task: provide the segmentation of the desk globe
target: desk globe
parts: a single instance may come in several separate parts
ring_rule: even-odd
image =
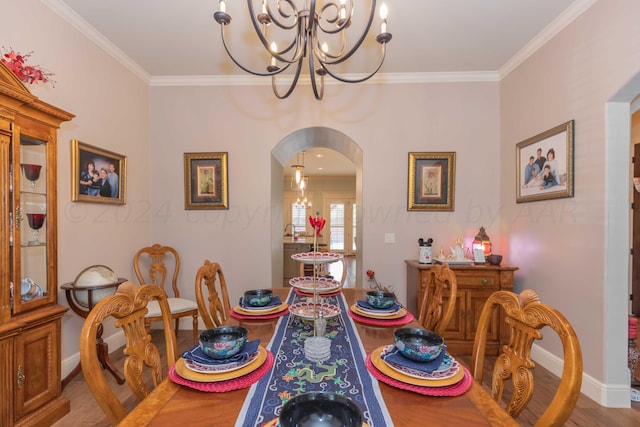
[[[94,265],[85,269],[79,273],[74,281],[61,285],[61,289],[65,289],[65,295],[70,308],[78,315],[83,318],[86,318],[93,307],[106,297],[114,294],[120,284],[127,280],[119,277],[108,267],[103,265]],[[98,358],[104,368],[108,370],[114,377],[118,384],[124,384],[124,379],[111,363],[108,353],[108,345],[102,340],[103,327],[100,325],[97,332],[96,343]],[[81,370],[81,366],[79,362],[72,372],[63,379],[62,384],[63,389]]]

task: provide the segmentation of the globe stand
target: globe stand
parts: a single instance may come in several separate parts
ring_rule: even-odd
[[[117,282],[109,284],[78,288],[71,282],[61,285],[61,289],[65,289],[65,295],[70,307],[76,314],[85,319],[93,307],[99,302],[93,293],[96,291],[103,291],[113,288],[113,294],[119,285],[127,279],[120,278]],[[124,384],[125,380],[118,370],[112,363],[109,357],[108,344],[102,338],[103,330],[103,326],[101,323],[97,329],[96,338],[96,346],[98,359],[102,367],[112,374],[118,385]],[[81,372],[81,364],[79,361],[76,366],[62,381],[61,385],[62,389],[76,376]],[[87,292],[88,307],[79,304],[75,296],[75,292],[86,292]]]

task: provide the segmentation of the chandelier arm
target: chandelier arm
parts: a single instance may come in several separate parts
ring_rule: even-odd
[[[272,88],[275,95],[278,99],[284,99],[288,97],[293,91],[297,85],[301,70],[302,66],[302,62],[303,58],[299,59],[294,77],[288,89],[285,94],[280,94],[277,88],[276,81],[276,77],[274,74],[272,77]]]
[[[348,79],[340,76],[332,72],[329,68],[326,67],[324,68],[325,72],[335,79],[345,83],[360,83],[370,79],[372,77],[377,73],[383,64],[385,59],[386,53],[386,43],[382,43],[382,56],[375,70],[366,76],[362,78],[356,79]]]
[[[225,25],[221,25],[221,37],[224,48],[231,60],[240,68],[244,71],[250,74],[263,77],[272,76],[279,74],[287,70],[292,63],[287,63],[284,61],[287,64],[281,68],[277,68],[272,71],[262,72],[257,72],[253,70],[249,69],[241,64],[232,54],[230,50],[227,45],[226,40],[224,36],[224,29]]]
[[[335,34],[344,30],[350,26],[352,21],[354,11],[353,0],[349,0],[349,16],[344,18],[339,18],[339,9],[335,1],[324,6],[321,10],[319,17],[322,17],[323,12],[330,7],[335,7],[338,11],[335,19],[333,18],[324,18],[328,24],[336,24],[335,28],[325,27],[320,19],[317,20],[317,26],[326,34]],[[372,0],[372,4],[370,6],[370,25],[374,15],[375,16],[376,0]]]
[[[279,0],[277,3],[277,9],[278,15],[283,18],[288,19],[293,15],[297,17],[291,25],[287,25],[277,18],[277,17],[272,11],[268,1],[265,2],[268,16],[274,24],[280,28],[287,30],[292,29],[297,26],[301,16],[299,11],[295,4],[290,0]],[[293,12],[293,14],[288,14],[283,11],[281,5],[282,1],[283,2],[289,5]]]
[[[320,83],[318,86],[316,79],[316,72],[314,62],[314,54],[309,54],[309,65],[310,79],[314,96],[318,100],[322,100],[324,92],[324,76],[326,70],[323,65],[317,72],[320,76]],[[315,28],[312,31],[312,37],[308,40],[309,48],[313,52],[311,45],[316,37]],[[322,64],[321,60],[322,59],[318,58],[321,63]]]
[[[369,15],[369,18],[365,29],[362,33],[357,41],[348,52],[343,55],[337,57],[336,61],[324,61],[322,62],[328,65],[332,65],[339,64],[349,59],[360,47],[364,41],[369,32],[375,13],[375,8],[376,0],[372,0],[372,4]],[[324,29],[321,28],[325,33]]]

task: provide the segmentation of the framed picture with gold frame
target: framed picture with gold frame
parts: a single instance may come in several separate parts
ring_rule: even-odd
[[[455,185],[455,168],[456,152],[409,152],[408,203],[407,210],[412,211],[454,211]]]
[[[209,152],[205,153],[184,153],[184,170],[185,210],[206,210],[229,209],[228,198],[228,173],[227,164],[228,152]]]
[[[546,131],[521,142],[516,145],[516,202],[519,203],[559,198],[574,197],[574,119]]]
[[[72,201],[114,204],[125,204],[126,186],[126,167],[127,157],[77,140],[72,140],[72,175],[71,179],[72,185]]]

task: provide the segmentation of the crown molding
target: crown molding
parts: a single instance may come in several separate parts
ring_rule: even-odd
[[[396,84],[429,83],[472,82],[492,82],[499,81],[498,72],[483,71],[481,72],[419,73],[378,73],[370,79],[358,84]],[[152,76],[149,83],[152,86],[272,86],[271,78],[248,75],[218,76]],[[301,75],[298,82],[299,85],[310,85],[311,83],[309,75]],[[278,76],[278,81],[283,84],[291,83],[291,76]],[[329,85],[346,84],[331,78],[326,78],[324,84]],[[350,79],[358,79],[365,75],[351,74],[343,77]]]
[[[532,39],[500,68],[497,73],[500,80],[502,80],[550,40],[597,2],[597,0],[578,0],[570,6],[561,14],[549,24],[537,35]]]
[[[144,82],[149,84],[151,77],[143,68],[109,40],[94,27],[61,0],[39,0],[46,6],[61,17],[72,26],[130,71]]]

